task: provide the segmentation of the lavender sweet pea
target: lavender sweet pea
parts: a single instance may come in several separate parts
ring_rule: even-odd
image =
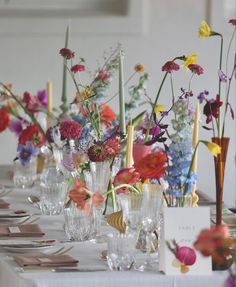
[[[25,166],[30,160],[32,156],[37,156],[39,152],[39,149],[33,145],[34,144],[30,141],[27,141],[24,145],[20,144],[18,146],[17,151],[17,155],[22,165]]]

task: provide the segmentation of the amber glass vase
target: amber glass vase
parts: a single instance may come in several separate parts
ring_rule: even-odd
[[[223,192],[224,178],[226,161],[228,148],[229,142],[229,138],[222,137],[224,138],[213,137],[211,141],[217,144],[221,147],[221,153],[214,157],[215,174],[216,194],[216,224],[219,225],[222,223],[222,212]]]

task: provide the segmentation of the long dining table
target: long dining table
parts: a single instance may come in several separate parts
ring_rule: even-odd
[[[24,189],[14,188],[10,177],[11,171],[11,166],[0,166],[0,183],[12,191],[2,198],[10,203],[10,209],[15,210],[25,210],[31,214],[32,218],[39,217],[37,223],[45,233],[44,239],[52,239],[57,240],[58,246],[68,247],[73,246],[73,248],[67,253],[79,261],[77,272],[71,270],[64,272],[55,272],[51,269],[40,269],[25,270],[19,267],[13,259],[14,253],[10,252],[3,248],[0,248],[0,287],[69,287],[76,287],[80,286],[87,287],[111,287],[117,287],[124,286],[135,287],[140,286],[157,287],[223,287],[228,273],[225,271],[218,271],[206,276],[192,276],[188,275],[170,276],[165,275],[157,271],[149,272],[139,272],[134,270],[126,271],[110,271],[107,265],[107,262],[102,259],[101,254],[107,248],[106,243],[95,243],[91,241],[83,242],[73,242],[69,241],[63,228],[64,220],[63,215],[48,216],[40,214],[40,210],[26,199],[31,195],[39,195],[39,187],[36,185],[29,189]],[[11,239],[0,239],[6,241]],[[106,229],[112,228],[105,226]]]

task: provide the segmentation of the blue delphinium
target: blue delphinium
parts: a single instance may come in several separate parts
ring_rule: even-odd
[[[187,193],[192,192],[192,188],[196,181],[196,174],[192,173],[188,176],[189,169],[191,164],[193,154],[192,141],[192,133],[193,115],[193,111],[189,103],[189,99],[179,99],[175,104],[173,108],[175,118],[171,121],[174,132],[171,136],[171,143],[168,148],[167,153],[169,160],[169,164],[167,168],[167,175],[164,179],[168,182],[169,186],[166,192],[168,194],[175,197],[180,197]]]

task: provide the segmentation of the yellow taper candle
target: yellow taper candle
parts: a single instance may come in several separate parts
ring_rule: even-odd
[[[194,122],[193,131],[192,144],[193,148],[195,148],[198,142],[199,138],[199,103],[197,103],[195,109],[195,113]],[[197,206],[198,199],[199,199],[197,194],[196,193],[196,183],[193,187],[192,193],[193,199],[192,205],[195,206]],[[197,150],[196,153],[192,168],[192,172],[197,172],[197,160],[198,162],[197,155]]]
[[[47,125],[49,128],[51,120],[52,106],[52,85],[51,81],[48,81],[47,84]]]
[[[134,127],[133,125],[129,125],[127,131],[127,141],[126,158],[126,167],[128,168],[132,167],[133,163],[133,143],[134,131]]]

